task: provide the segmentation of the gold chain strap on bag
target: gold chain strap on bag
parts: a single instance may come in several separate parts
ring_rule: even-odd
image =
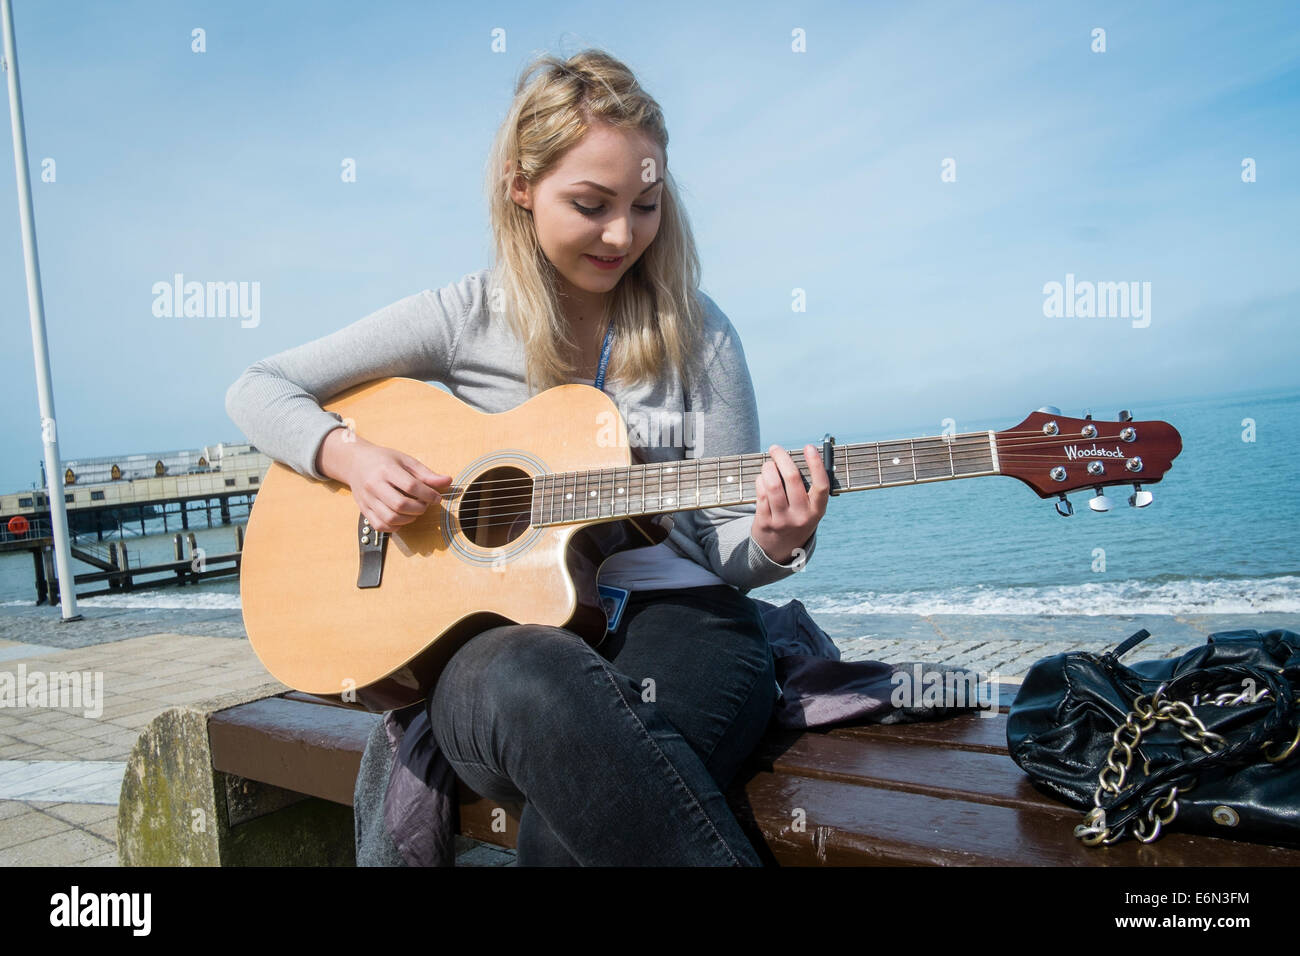
[[[1112,734],[1112,745],[1098,776],[1098,784],[1093,797],[1094,806],[1073,832],[1086,846],[1113,844],[1123,837],[1127,824],[1114,829],[1107,825],[1107,811],[1102,805],[1104,793],[1119,798],[1133,765],[1134,755],[1142,740],[1159,722],[1168,721],[1177,725],[1181,736],[1210,755],[1229,745],[1224,737],[1207,729],[1188,703],[1164,698],[1167,683],[1163,683],[1150,695],[1141,695],[1134,700],[1132,710]],[[1144,843],[1154,842],[1178,814],[1178,795],[1193,789],[1194,784],[1172,785],[1146,809],[1145,821],[1139,818],[1132,821],[1134,837]],[[1263,688],[1256,692],[1249,684],[1239,693],[1226,692],[1204,701],[1194,698],[1192,702],[1226,706],[1254,703],[1269,696],[1269,688]],[[1300,744],[1300,728],[1294,738],[1279,753],[1269,753],[1275,741],[1267,741],[1260,747],[1269,763],[1277,763],[1288,758]],[[1144,773],[1149,772],[1149,765],[1144,760]]]

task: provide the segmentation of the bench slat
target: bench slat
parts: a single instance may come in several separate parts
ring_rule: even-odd
[[[352,702],[345,702],[336,697],[323,697],[299,691],[289,691],[277,696],[283,699],[358,711],[367,713],[371,712],[363,704]]]
[[[766,762],[770,771],[932,795],[943,798],[995,804],[1010,807],[1054,809],[1062,806],[1036,790],[1022,770],[1004,754],[947,750],[916,746],[887,739],[853,738],[806,734],[801,736],[791,734],[778,738],[767,737],[755,752],[755,759]]]
[[[781,865],[1108,866],[1297,865],[1300,851],[1169,832],[1151,846],[1128,840],[1111,847],[1087,848],[1071,835],[1077,816],[1067,808],[1062,812],[1008,808],[802,776],[763,772],[744,780],[731,794],[732,807],[756,840],[758,833]],[[803,810],[805,830],[795,830],[796,808]]]
[[[947,720],[889,725],[862,725],[835,727],[825,731],[826,735],[848,739],[892,739],[903,743],[1006,754],[1006,718],[1003,714],[995,717],[980,717],[976,715],[965,715]]]
[[[353,794],[366,739],[381,715],[344,708],[309,704],[272,696],[211,714],[208,722],[209,738],[215,769],[349,806],[353,804]]]

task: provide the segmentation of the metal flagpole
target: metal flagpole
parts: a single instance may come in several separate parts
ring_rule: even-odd
[[[11,0],[0,0],[0,10],[3,14],[4,65],[7,75],[24,254],[31,329],[34,351],[44,453],[46,488],[52,519],[58,580],[64,622],[82,620],[77,609],[62,479],[56,432],[51,371],[46,337],[43,305],[21,100]]]

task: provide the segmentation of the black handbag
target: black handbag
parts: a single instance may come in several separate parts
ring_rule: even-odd
[[[1175,659],[1150,660],[1124,665],[1118,659],[1151,634],[1143,628],[1106,654],[1071,652],[1040,660],[1029,670],[1008,714],[1007,739],[1010,756],[1041,789],[1088,813],[1074,834],[1087,845],[1113,844],[1129,832],[1142,842],[1152,842],[1176,820],[1178,830],[1267,843],[1300,847],[1300,713],[1295,696],[1300,685],[1300,634],[1284,629],[1222,631],[1210,635],[1206,644]]]

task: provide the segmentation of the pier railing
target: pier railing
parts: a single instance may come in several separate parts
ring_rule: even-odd
[[[0,546],[7,544],[32,544],[44,538],[51,546],[53,539],[52,520],[47,518],[28,519],[28,527],[20,534],[9,530],[8,526],[0,523]],[[115,560],[108,546],[97,542],[92,543],[86,539],[94,539],[94,533],[69,529],[70,546],[74,552],[83,552],[98,560],[88,562],[105,568],[122,566],[120,556]],[[138,566],[140,562],[139,555],[128,552],[128,561],[133,561]],[[84,559],[82,555],[74,553],[74,557]],[[133,536],[130,531],[126,536]]]
[[[0,544],[22,542],[42,538],[53,538],[52,521],[47,518],[35,518],[27,521],[27,529],[21,533],[13,533],[6,524],[0,524]]]

